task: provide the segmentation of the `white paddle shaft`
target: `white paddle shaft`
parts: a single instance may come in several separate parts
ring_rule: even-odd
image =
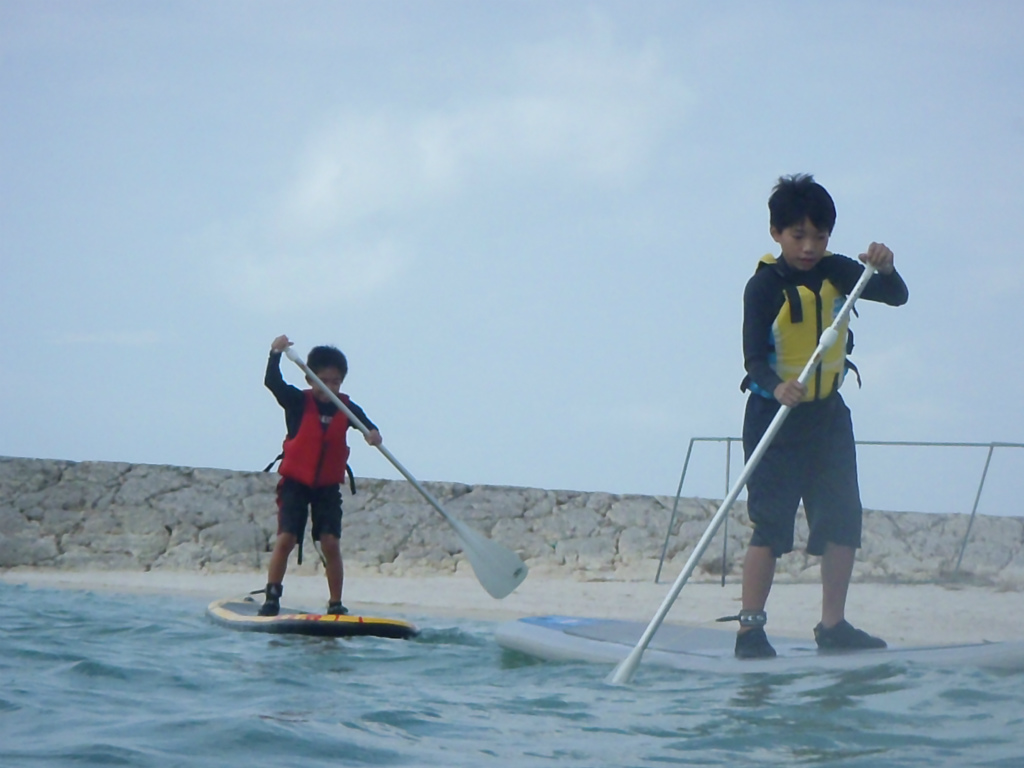
[[[527,567],[517,555],[507,548],[485,537],[450,515],[435,497],[426,490],[420,483],[383,444],[375,446],[402,475],[451,526],[463,542],[465,552],[481,585],[494,597],[500,599],[508,595],[525,579],[528,572]],[[334,392],[329,389],[292,348],[288,347],[284,351],[288,358],[301,368],[311,382],[329,397],[332,403],[347,416],[351,424],[366,436],[370,431]]]
[[[779,409],[745,465],[741,474],[715,514],[659,608],[632,651],[609,675],[607,682],[614,684],[626,684],[631,680],[642,658],[644,652],[723,521],[791,410],[789,406],[782,405]],[[876,271],[873,266],[867,265],[830,327],[824,331],[814,352],[797,379],[802,385],[806,383],[826,352],[838,339],[838,328],[846,320],[853,306]]]
[[[340,398],[324,384],[293,349],[290,347],[285,349],[285,354],[304,371],[309,380],[324,392],[330,399],[347,417],[350,423],[358,429],[364,436],[368,436],[370,431],[354,414]],[[440,504],[398,460],[384,445],[375,446],[436,510],[450,522],[450,517],[446,510]]]

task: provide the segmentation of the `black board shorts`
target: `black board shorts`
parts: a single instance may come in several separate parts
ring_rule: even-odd
[[[828,542],[859,549],[861,543],[862,511],[857,474],[856,450],[850,410],[836,392],[823,400],[802,403],[792,409],[748,481],[748,514],[755,528],[749,545],[771,547],[776,557],[793,550],[796,511],[802,499],[809,528],[807,554],[822,555]],[[780,407],[777,401],[753,393],[748,397],[743,428],[744,451],[747,461]]]
[[[281,478],[277,487],[278,523],[278,534],[287,533],[295,535],[297,540],[301,541],[304,535],[307,518],[311,510],[312,524],[311,534],[314,541],[319,541],[322,534],[328,534],[340,539],[341,531],[342,507],[341,489],[339,484],[313,488],[288,478]]]

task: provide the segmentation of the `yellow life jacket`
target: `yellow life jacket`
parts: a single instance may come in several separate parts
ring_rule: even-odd
[[[816,349],[823,331],[831,325],[847,298],[830,280],[824,279],[817,294],[808,286],[785,284],[786,300],[775,319],[771,331],[774,352],[769,359],[771,366],[783,381],[797,379]],[[822,399],[837,391],[842,384],[847,367],[852,367],[847,361],[847,354],[851,346],[848,317],[837,329],[839,339],[844,339],[846,343],[838,341],[826,351],[821,361],[807,382],[807,391],[802,401]],[[759,262],[758,269],[774,265],[778,260],[773,254],[766,254]]]

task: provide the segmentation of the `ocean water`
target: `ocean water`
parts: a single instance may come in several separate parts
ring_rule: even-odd
[[[542,663],[496,646],[492,623],[405,615],[423,629],[416,640],[306,638],[237,632],[213,624],[205,616],[205,602],[189,598],[115,595],[33,589],[0,584],[0,766],[187,766],[191,768],[277,768],[335,766],[817,766],[979,766],[1017,768],[1024,765],[1024,674],[888,665],[856,672],[742,676],[694,675],[642,665],[631,687],[612,687],[603,682],[611,668],[583,663]]]

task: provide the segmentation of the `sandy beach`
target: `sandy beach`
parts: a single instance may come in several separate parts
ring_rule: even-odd
[[[649,621],[672,585],[625,581],[586,581],[532,574],[513,594],[502,600],[492,599],[471,576],[378,577],[353,574],[346,577],[345,602],[352,611],[368,615],[408,617],[424,625],[432,618],[465,618],[494,622],[526,616],[554,614]],[[1024,625],[1020,617],[1021,593],[974,586],[852,584],[846,617],[894,644],[943,643],[1018,640]],[[172,571],[133,572],[121,571],[60,571],[13,569],[0,574],[0,582],[50,589],[79,589],[131,594],[171,594],[209,599],[238,596],[263,586],[263,573],[196,573]],[[820,612],[820,587],[812,584],[779,584],[774,588],[768,606],[770,632],[799,637],[810,636]],[[715,625],[715,618],[738,611],[739,584],[692,583],[685,585],[667,619],[672,623],[727,627],[732,625]],[[285,578],[286,603],[311,610],[322,610],[327,591],[323,576],[295,574]]]

